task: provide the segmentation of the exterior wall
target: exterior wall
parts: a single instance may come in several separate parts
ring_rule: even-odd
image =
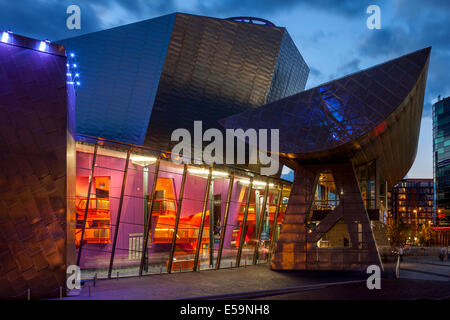
[[[68,107],[73,105],[74,94],[71,87],[66,87],[66,60],[63,47],[47,45],[48,52],[38,51],[39,41],[10,34],[10,40],[8,44],[0,42],[0,145],[2,149],[0,162],[0,298],[23,299],[27,297],[27,290],[31,289],[31,298],[58,297],[60,286],[65,286],[66,272],[66,265],[73,260],[73,253],[66,243],[66,235],[70,230],[70,225],[66,222],[73,220],[73,212],[66,194],[70,188],[74,189],[74,178],[67,172],[73,172],[74,162],[74,146],[72,135],[73,121],[70,117],[73,110],[68,112]]]
[[[185,128],[193,132],[193,120],[202,120],[204,130],[211,128],[223,128],[217,121],[233,114],[265,104],[269,98],[276,99],[298,92],[304,89],[309,69],[284,28],[266,26],[184,14],[177,14],[153,109],[145,142],[146,146],[161,150],[170,150],[173,144],[170,140],[171,133],[178,128]]]
[[[305,62],[286,30],[282,28],[179,13],[169,15],[64,40],[58,41],[77,55],[82,83],[77,93],[77,133],[152,147],[156,150],[171,150],[171,132],[177,128],[192,129],[194,120],[203,120],[204,129],[212,127],[220,129],[218,120],[235,113],[265,104],[269,99],[277,99],[304,90],[309,71]]]
[[[390,188],[407,174],[416,156],[430,53],[432,48],[425,48],[398,58],[318,86],[280,100],[229,117],[221,121],[225,128],[279,129],[279,150],[283,163],[292,168],[299,163],[305,164],[328,163],[350,159],[355,167],[377,159],[378,181],[387,181]]]
[[[283,37],[280,49],[278,54],[277,61],[274,71],[270,89],[268,94],[266,103],[270,103],[277,100],[296,94],[304,90],[309,73],[309,68],[294,43],[288,32],[284,31]]]
[[[137,144],[143,143],[156,94],[175,18],[175,14],[164,16],[98,32],[88,34],[73,38],[57,41],[66,47],[68,52],[74,52],[79,63],[81,87],[77,90],[77,133],[100,137]]]
[[[439,227],[450,227],[450,142],[450,97],[448,97],[439,101],[433,105],[433,147],[434,159],[433,163],[434,167],[435,197],[435,212],[436,216],[435,221],[435,225]]]

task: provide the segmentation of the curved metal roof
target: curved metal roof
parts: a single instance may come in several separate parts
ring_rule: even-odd
[[[222,120],[221,124],[226,128],[280,129],[279,153],[290,158],[314,158],[334,149],[342,151],[343,146],[363,137],[373,131],[385,131],[384,120],[397,109],[408,96],[416,84],[427,63],[431,48],[428,47],[367,69],[324,84],[263,106],[234,115]],[[345,152],[351,152],[350,148],[345,148]]]

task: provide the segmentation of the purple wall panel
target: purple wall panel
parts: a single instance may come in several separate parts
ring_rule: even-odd
[[[70,130],[67,125],[71,121],[67,106],[74,101],[69,100],[66,84],[66,59],[64,55],[64,48],[48,45],[49,49],[59,54],[50,54],[33,50],[38,41],[11,34],[11,42],[22,46],[0,43],[0,146],[2,151],[0,155],[0,298],[10,298],[25,299],[29,287],[32,299],[49,296],[55,297],[60,286],[64,286],[66,277],[66,264],[71,262],[66,241],[71,219],[70,214],[74,212],[69,208],[68,191],[75,180],[67,175],[73,164],[68,156],[74,153],[69,149],[74,146]]]

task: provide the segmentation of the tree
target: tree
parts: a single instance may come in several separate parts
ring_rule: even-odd
[[[431,225],[432,224],[423,224],[420,229],[418,233],[418,238],[420,245],[422,245],[429,246],[434,236],[434,230]]]
[[[392,245],[395,246],[403,246],[405,245],[408,238],[411,234],[412,231],[410,226],[404,223],[400,220],[397,224],[395,220],[396,219],[388,219],[386,226],[388,236]]]

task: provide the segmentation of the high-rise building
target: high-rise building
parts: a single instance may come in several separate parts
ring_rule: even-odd
[[[450,241],[450,97],[442,99],[439,97],[438,101],[433,106],[433,164],[434,184],[435,196],[434,209],[435,215],[434,220],[437,233],[436,238],[436,244],[441,245],[449,245]]]
[[[433,163],[434,167],[435,197],[435,223],[436,227],[450,227],[450,97],[440,100],[433,105],[433,149],[434,159]]]

